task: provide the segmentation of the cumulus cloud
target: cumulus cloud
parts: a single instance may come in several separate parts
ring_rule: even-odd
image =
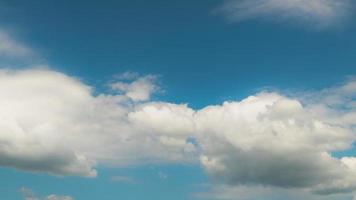
[[[351,148],[355,138],[356,107],[354,101],[356,92],[355,81],[351,80],[342,85],[316,92],[289,96],[274,92],[261,92],[239,101],[232,101],[195,110],[184,104],[177,104],[149,100],[152,90],[135,99],[129,91],[147,91],[147,83],[152,88],[156,88],[150,76],[128,76],[123,86],[119,85],[117,94],[96,93],[94,89],[77,79],[56,71],[37,69],[26,70],[0,70],[0,165],[30,171],[45,172],[57,175],[74,175],[90,177],[96,176],[95,165],[123,166],[147,163],[193,163],[200,164],[215,182],[234,187],[246,186],[276,188],[287,190],[303,190],[315,195],[324,195],[340,193],[350,193],[356,189],[356,157],[333,157],[333,152],[343,151]]]
[[[60,73],[37,70],[32,70],[17,72],[13,72],[2,70],[0,73],[0,99],[2,105],[0,109],[0,133],[0,164],[4,166],[8,166],[26,170],[39,171],[45,171],[56,174],[65,175],[73,174],[85,176],[96,176],[96,171],[91,168],[95,161],[88,160],[86,156],[68,147],[65,136],[71,134],[75,137],[74,129],[78,129],[76,124],[76,120],[81,117],[85,117],[84,109],[90,109],[92,97],[90,95],[88,87],[79,82]],[[79,127],[84,124],[78,124]],[[66,128],[67,126],[71,131]]]
[[[352,165],[356,158],[346,158],[338,159],[331,156],[330,152],[341,151],[350,147],[354,140],[354,136],[348,128],[328,123],[314,117],[312,111],[305,107],[298,101],[273,93],[263,93],[250,97],[240,102],[228,102],[220,106],[208,107],[197,112],[198,130],[201,134],[210,133],[201,137],[203,149],[201,158],[202,164],[211,175],[232,185],[246,185],[250,184],[289,188],[310,188],[312,192],[323,194],[351,191],[355,188],[356,175]]]
[[[94,96],[91,88],[78,80],[61,73],[48,70],[35,69],[18,71],[6,70],[0,70],[0,165],[25,170],[45,172],[57,175],[75,175],[91,177],[97,176],[94,167],[98,161],[110,165],[127,165],[146,160],[146,162],[185,160],[184,149],[191,149],[191,144],[185,141],[183,133],[178,137],[155,133],[154,126],[148,130],[143,129],[140,123],[142,110],[146,110],[145,107],[139,108],[128,103],[130,94],[109,95],[101,94]],[[133,80],[134,84],[138,80]]]
[[[323,28],[341,23],[344,19],[352,13],[354,4],[349,0],[273,0],[228,0],[217,10],[227,16],[230,20],[240,22],[241,21],[253,19],[258,19],[274,21],[284,21],[296,23],[321,28]]]
[[[20,189],[20,191],[23,197],[23,200],[75,200],[72,197],[68,196],[61,196],[53,194],[47,196],[42,198],[37,196],[33,191],[27,188],[24,187]]]

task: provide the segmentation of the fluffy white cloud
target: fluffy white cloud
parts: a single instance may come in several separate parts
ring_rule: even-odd
[[[140,120],[143,112],[148,109],[144,107],[136,109],[136,104],[131,105],[126,94],[120,95],[111,95],[101,94],[93,97],[91,88],[76,79],[54,71],[35,69],[34,70],[12,71],[4,70],[0,71],[0,165],[18,168],[23,170],[42,171],[58,175],[75,175],[92,177],[97,175],[93,168],[97,162],[113,165],[125,165],[140,162],[172,161],[185,160],[185,149],[191,150],[191,144],[185,141],[184,135],[177,137],[156,133],[157,128],[153,127],[146,130],[142,128]]]
[[[148,89],[157,87],[147,77],[130,76],[130,81],[126,80],[124,89],[117,95],[103,94],[93,95],[92,88],[77,79],[58,72],[40,69],[14,71],[10,70],[1,70],[0,78],[0,165],[24,170],[45,172],[57,175],[75,175],[91,177],[96,176],[95,165],[115,165],[122,166],[145,163],[184,162],[200,163],[213,179],[233,187],[242,185],[289,189],[300,189],[319,195],[351,192],[356,189],[356,158],[352,157],[337,158],[332,156],[333,152],[342,151],[350,148],[355,139],[356,108],[354,103],[355,89],[355,81],[350,81],[343,85],[310,94],[300,94],[296,97],[287,96],[271,92],[262,92],[239,101],[225,102],[221,105],[213,105],[197,110],[191,109],[185,104],[175,104],[164,102],[153,102],[148,99],[154,90]],[[143,97],[134,99],[129,91],[132,85],[132,91],[145,91]]]
[[[331,156],[330,152],[343,150],[349,148],[355,138],[350,129],[322,121],[321,119],[314,117],[313,111],[302,106],[298,101],[287,98],[274,93],[263,93],[250,97],[240,102],[228,102],[220,106],[214,106],[198,111],[197,118],[198,132],[202,134],[200,138],[203,149],[201,160],[208,173],[233,185],[250,184],[289,188],[297,187],[310,188],[313,192],[323,194],[351,191],[355,188],[356,174],[353,166],[354,158],[344,158],[340,160]]]
[[[59,73],[42,70],[33,70],[14,72],[2,70],[0,73],[0,133],[0,158],[0,164],[4,166],[9,166],[21,169],[37,171],[47,171],[51,173],[66,175],[73,174],[87,176],[95,176],[96,172],[91,167],[94,162],[87,159],[87,157],[69,146],[67,140],[69,136],[75,137],[75,130],[84,124],[75,122],[81,118],[89,117],[87,111],[93,107],[93,98],[90,94],[90,89],[78,81]]]
[[[219,10],[221,12],[227,16],[231,21],[240,21],[252,19],[257,19],[277,21],[290,21],[310,25],[314,27],[322,28],[339,23],[344,18],[352,13],[353,5],[352,1],[348,0],[271,0],[227,0]]]

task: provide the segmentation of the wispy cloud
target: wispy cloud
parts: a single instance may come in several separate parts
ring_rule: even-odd
[[[10,33],[4,30],[0,29],[0,67],[9,66],[14,66],[29,65],[40,64],[44,62],[44,60],[38,54],[35,50],[31,48],[27,45],[13,37]]]
[[[164,179],[163,180],[168,178],[168,175],[165,173],[161,171],[158,172],[158,176],[160,179]]]
[[[229,20],[237,22],[248,20],[263,20],[277,22],[297,23],[298,24],[320,29],[338,25],[348,18],[352,13],[354,5],[351,0],[226,0],[224,4],[218,9],[218,12],[224,14]]]
[[[110,179],[110,181],[114,182],[123,183],[130,184],[134,184],[138,183],[138,181],[131,177],[125,176],[112,176]]]
[[[20,57],[28,56],[29,55],[33,54],[33,51],[29,48],[13,39],[9,34],[4,31],[1,31],[0,29],[0,56]]]
[[[33,191],[27,188],[23,187],[20,190],[21,195],[22,193],[23,199],[24,200],[75,200],[72,197],[68,196],[64,196],[52,194],[45,197],[40,197],[36,195]]]
[[[193,193],[193,196],[203,200],[236,200],[238,197],[238,200],[274,200],[278,199],[299,200],[305,199],[310,200],[349,200],[353,199],[353,194],[348,193],[335,195],[323,196],[312,194],[307,191],[303,189],[297,188],[288,188],[290,189],[282,188],[275,188],[267,187],[259,185],[248,185],[250,186],[242,185],[237,186],[221,185],[216,185],[212,184],[210,185],[206,185],[203,189],[202,187],[202,192]]]

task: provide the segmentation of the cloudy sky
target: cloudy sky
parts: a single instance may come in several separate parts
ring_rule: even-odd
[[[11,200],[183,200],[356,200],[356,24],[356,2],[352,0],[247,0],[145,1],[141,0],[125,1],[29,1],[5,0],[0,2],[0,199]]]

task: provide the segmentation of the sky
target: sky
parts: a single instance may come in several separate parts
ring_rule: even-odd
[[[34,1],[2,0],[0,4],[0,177],[0,198],[8,200],[152,200],[322,200],[356,200],[356,77],[355,0],[221,0],[169,1],[153,0],[149,2],[141,0],[120,1],[60,1],[42,0]]]

